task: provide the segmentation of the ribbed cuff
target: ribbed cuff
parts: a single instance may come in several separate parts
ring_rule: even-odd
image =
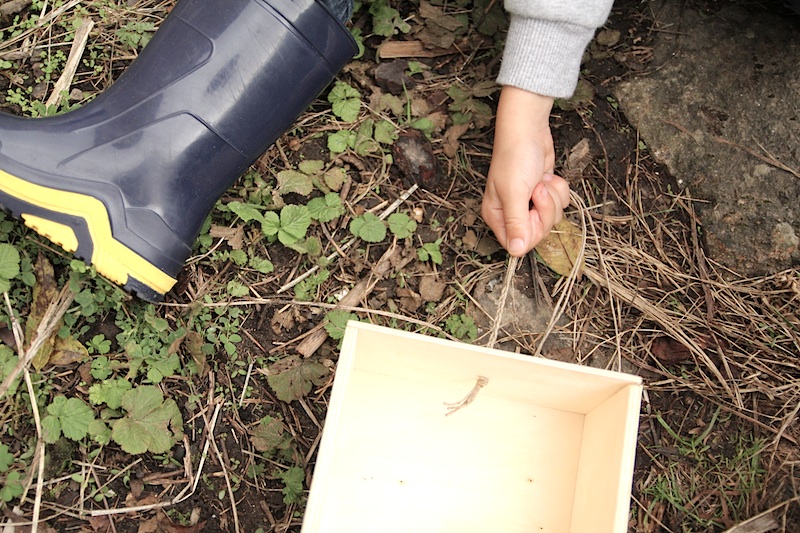
[[[569,98],[574,92],[579,75],[581,60],[587,45],[594,35],[594,29],[563,22],[555,22],[512,15],[501,66],[497,81],[500,85],[509,85],[540,94],[557,98]]]

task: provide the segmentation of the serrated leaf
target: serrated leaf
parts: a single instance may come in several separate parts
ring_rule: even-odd
[[[124,394],[122,400],[122,407],[126,412],[126,416],[114,422],[111,437],[125,452],[133,454],[139,454],[149,451],[153,453],[163,453],[169,450],[172,446],[183,434],[182,419],[176,403],[171,399],[164,400],[163,394],[157,386],[142,386],[131,390]]]
[[[360,98],[360,93],[355,89],[346,83],[337,81],[329,93],[328,100],[332,105],[332,112],[338,117],[347,122],[354,122],[358,117],[360,110],[361,103]]]
[[[8,280],[12,279],[18,275],[20,271],[20,256],[18,250],[13,245],[6,243],[0,243],[0,277]]]
[[[301,467],[294,466],[278,474],[284,485],[282,491],[284,504],[289,505],[299,503],[303,494],[303,483],[305,479],[305,472]]]
[[[288,246],[305,237],[308,228],[311,222],[311,218],[307,206],[295,205],[287,205],[281,209],[280,218],[280,228],[278,232],[278,238],[283,244]]]
[[[50,416],[58,420],[58,427],[65,437],[75,441],[80,440],[86,436],[89,424],[94,418],[94,414],[92,410],[83,400],[74,397],[67,399],[64,395],[59,395],[54,398],[52,403],[47,407],[47,411]],[[53,425],[54,433],[59,433]]]
[[[334,153],[343,153],[349,148],[354,148],[356,139],[356,133],[348,130],[339,130],[329,135],[327,141],[328,150]]]
[[[374,243],[382,241],[386,236],[386,225],[375,215],[371,213],[366,213],[353,219],[350,224],[349,228],[352,234],[367,242]]]
[[[562,218],[547,237],[534,248],[544,264],[561,276],[569,276],[579,256],[583,240],[581,229],[568,219]],[[584,266],[583,261],[578,268],[578,278],[582,277]]]
[[[290,434],[285,431],[285,427],[282,421],[271,416],[266,416],[260,420],[258,425],[250,430],[250,440],[254,448],[269,457],[271,457],[291,447],[292,443],[292,438]]]
[[[111,438],[111,430],[103,420],[95,419],[90,422],[88,429],[88,433],[92,440],[102,445],[107,445]]]
[[[324,365],[315,361],[302,360],[295,356],[290,356],[273,365],[270,370],[274,372],[267,377],[268,383],[279,399],[287,403],[305,397],[311,390],[313,385],[322,385],[329,371]]]
[[[387,220],[389,228],[392,234],[401,239],[411,237],[417,229],[417,222],[404,213],[394,213],[389,216]]]
[[[309,213],[312,218],[321,222],[328,222],[344,214],[344,207],[338,194],[334,193],[329,193],[324,196],[315,198],[309,201],[307,205]]]
[[[302,172],[291,170],[285,170],[278,173],[277,177],[278,185],[278,190],[283,194],[296,193],[307,197],[313,190],[313,182],[311,176]]]
[[[270,212],[265,213],[263,218],[262,225],[262,230],[266,236],[272,236],[277,235],[280,229],[280,220],[278,214],[272,211],[268,211]]]
[[[93,384],[89,390],[89,399],[91,403],[96,405],[104,403],[111,409],[119,409],[122,404],[122,396],[133,388],[130,382],[122,378],[116,378]]]
[[[42,437],[45,442],[49,444],[52,444],[58,441],[61,436],[61,426],[60,421],[56,416],[48,415],[43,417],[41,422],[42,430]]]
[[[342,310],[332,310],[325,315],[326,321],[324,328],[330,337],[335,340],[339,340],[343,338],[348,320],[354,320],[358,321],[358,317],[356,314]]]
[[[0,489],[0,500],[7,503],[13,499],[22,495],[25,490],[21,481],[21,473],[14,471],[8,473],[5,479],[4,485]]]
[[[4,344],[0,344],[0,384],[13,372],[18,362],[18,359],[13,350]],[[16,393],[20,380],[17,376],[12,382],[6,394],[10,397]]]

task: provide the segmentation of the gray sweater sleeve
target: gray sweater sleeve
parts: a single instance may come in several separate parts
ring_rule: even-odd
[[[573,94],[578,78],[582,55],[597,28],[605,22],[614,0],[505,0],[505,7],[510,15],[510,24],[500,71],[497,80],[501,85],[510,85],[543,95],[561,98],[567,98]]]

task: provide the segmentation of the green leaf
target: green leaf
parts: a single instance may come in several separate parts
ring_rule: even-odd
[[[94,418],[94,414],[91,408],[82,400],[75,397],[67,399],[64,395],[57,395],[47,409],[48,415],[44,419],[51,418],[58,421],[57,425],[51,421],[51,436],[61,433],[67,438],[74,440],[80,440],[86,436],[89,424]],[[54,437],[57,441],[58,436]]]
[[[395,130],[395,127],[390,121],[384,120],[375,125],[373,138],[380,143],[392,145],[398,136]]]
[[[266,378],[269,384],[279,399],[287,403],[305,397],[311,390],[313,385],[322,385],[329,371],[324,365],[316,361],[302,360],[296,356],[289,356],[272,365],[270,369],[272,373]]]
[[[309,213],[312,218],[321,222],[328,222],[342,215],[345,211],[344,207],[338,194],[334,193],[329,193],[324,196],[315,198],[309,201],[307,205]]]
[[[262,230],[266,236],[272,236],[277,235],[280,229],[280,220],[278,214],[272,211],[268,211],[270,212],[265,213],[263,218],[262,225]]]
[[[359,319],[356,314],[342,310],[332,310],[325,315],[326,321],[324,328],[332,339],[339,340],[343,338],[346,326],[348,321],[353,320],[358,321]]]
[[[322,269],[316,273],[296,284],[294,288],[295,297],[299,300],[304,301],[311,300],[320,285],[330,277],[330,271],[326,269]]]
[[[333,153],[343,153],[349,148],[354,148],[356,139],[357,137],[355,132],[344,130],[340,130],[328,135],[327,144],[329,150]]]
[[[422,261],[427,261],[429,260],[438,265],[442,265],[443,259],[440,248],[441,239],[438,239],[434,242],[428,243],[424,243],[417,251],[418,258]]]
[[[111,438],[111,430],[103,420],[95,419],[88,425],[88,433],[92,440],[103,446],[109,443]]]
[[[280,218],[280,228],[278,232],[278,239],[285,245],[289,245],[305,237],[308,228],[311,222],[311,218],[307,206],[297,205],[286,205],[281,209]]]
[[[15,355],[13,350],[4,344],[0,344],[0,382],[2,382],[11,374],[18,363],[18,357]],[[16,393],[19,382],[19,378],[15,378],[12,382],[6,394],[12,396]]]
[[[387,218],[389,229],[392,234],[399,238],[407,238],[413,235],[417,228],[417,222],[404,213],[394,213]]]
[[[14,278],[20,273],[20,255],[17,249],[13,245],[6,243],[0,243],[0,277],[9,280]]]
[[[227,285],[226,288],[228,294],[233,297],[241,297],[246,296],[250,292],[249,288],[245,285],[235,280],[230,280]]]
[[[93,384],[89,389],[89,398],[91,403],[96,405],[105,403],[110,409],[119,409],[122,404],[122,398],[125,393],[132,389],[131,383],[123,378],[116,378]]]
[[[122,407],[126,412],[126,416],[114,422],[111,435],[112,439],[126,452],[132,454],[139,454],[149,451],[153,453],[164,453],[170,449],[178,439],[182,438],[183,430],[181,414],[174,400],[170,399],[164,400],[161,390],[154,386],[141,386],[126,392],[122,399]]]
[[[299,163],[298,167],[301,172],[309,176],[317,175],[323,170],[324,166],[324,162],[320,160],[304,160]]]
[[[456,315],[451,315],[446,319],[445,326],[448,332],[458,339],[472,341],[476,340],[478,332],[476,324],[473,318],[464,314],[460,314]]]
[[[376,215],[367,212],[360,216],[353,219],[350,224],[349,228],[352,234],[367,242],[374,243],[382,241],[386,236],[386,227],[383,221],[379,219]]]
[[[263,223],[265,217],[255,205],[233,201],[227,204],[227,207],[235,214],[245,222],[249,222],[255,220]]]
[[[14,471],[7,474],[4,485],[0,490],[0,500],[7,503],[13,499],[22,495],[25,490],[21,481],[21,476],[19,472]]]
[[[278,189],[282,194],[296,193],[307,197],[313,190],[313,182],[310,176],[305,173],[293,170],[285,170],[277,173]]]
[[[41,422],[43,440],[49,444],[53,444],[58,441],[62,434],[60,421],[56,416],[46,415]]]
[[[252,257],[249,263],[250,267],[263,274],[268,274],[274,271],[274,267],[273,263],[269,260],[265,258],[257,257]]]
[[[0,444],[0,472],[6,472],[14,462],[14,455],[10,453],[8,446],[4,444]]]
[[[300,503],[303,493],[303,483],[305,479],[305,474],[304,469],[294,466],[283,472],[279,473],[278,475],[285,485],[282,490],[284,503],[288,505]]]
[[[358,117],[361,105],[360,94],[356,89],[344,82],[336,81],[328,96],[328,100],[332,105],[332,112],[338,117],[347,122],[354,122]]]

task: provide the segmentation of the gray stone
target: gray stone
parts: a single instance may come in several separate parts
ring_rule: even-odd
[[[637,128],[655,159],[666,166],[681,187],[688,187],[699,214],[711,258],[742,275],[763,275],[800,264],[800,57],[800,21],[771,12],[753,14],[739,7],[729,7],[718,14],[708,16],[674,2],[654,5],[659,32],[655,42],[653,68],[647,73],[619,84],[614,94],[632,125]]]

